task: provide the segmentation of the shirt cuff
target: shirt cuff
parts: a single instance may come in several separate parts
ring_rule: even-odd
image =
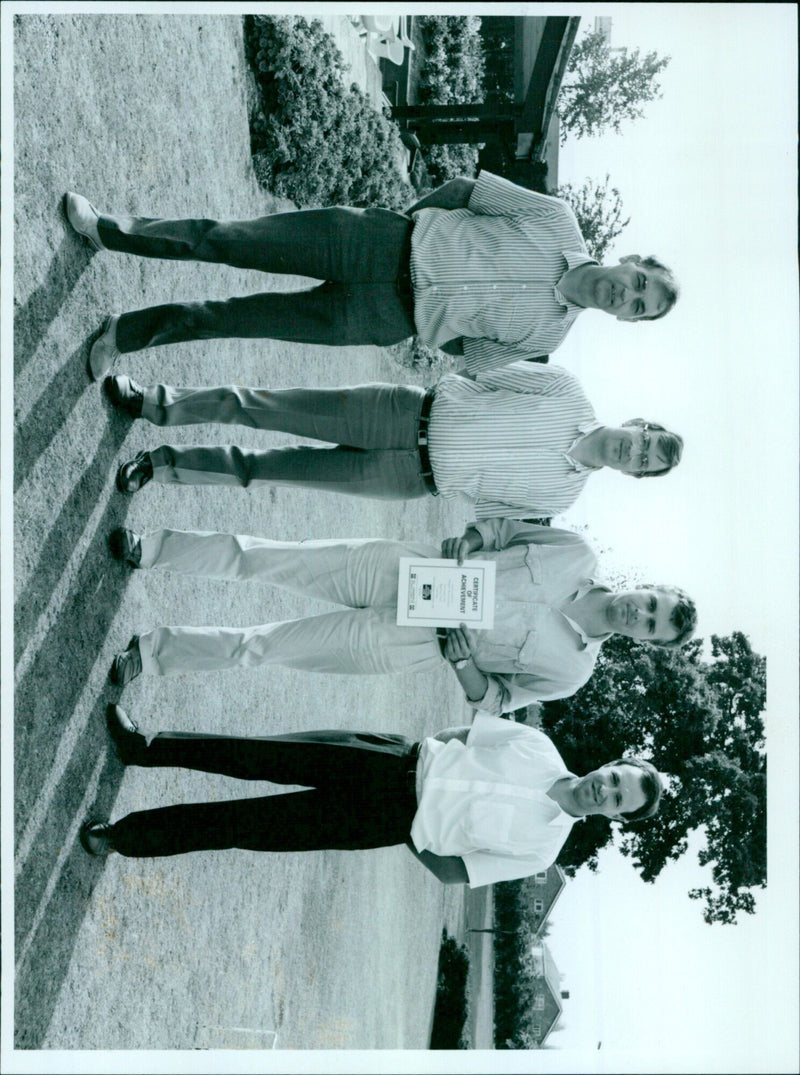
[[[493,716],[499,717],[503,711],[503,705],[505,693],[500,683],[492,676],[485,673],[482,673],[487,676],[488,683],[486,691],[482,699],[476,701],[469,699],[470,704],[483,713]]]

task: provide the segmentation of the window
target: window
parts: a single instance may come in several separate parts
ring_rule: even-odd
[[[544,1010],[545,1000],[544,994],[538,994],[535,996],[533,1008],[536,1011],[540,1011]]]
[[[547,871],[543,872],[540,872],[535,875],[535,883],[538,885],[542,885],[546,883],[547,879]]]
[[[534,899],[534,911],[539,914],[543,913],[544,909],[544,901],[541,899]]]
[[[542,1031],[541,1024],[535,1023],[532,1027],[532,1035],[537,1038],[541,1038]]]

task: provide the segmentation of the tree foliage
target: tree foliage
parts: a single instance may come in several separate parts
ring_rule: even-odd
[[[577,137],[594,137],[609,129],[618,134],[623,121],[642,118],[643,105],[662,96],[657,76],[670,64],[671,56],[661,57],[654,51],[641,56],[639,50],[612,49],[602,32],[588,32],[573,47],[558,98],[561,143],[570,135]]]
[[[566,201],[574,211],[590,255],[598,261],[602,262],[607,249],[630,222],[630,218],[623,219],[623,205],[619,190],[615,187],[609,187],[611,177],[607,173],[602,183],[588,177],[580,188],[570,183],[563,184],[554,192],[556,196]]]
[[[752,890],[766,885],[766,756],[762,714],[766,697],[766,660],[753,651],[746,634],[737,632],[727,637],[711,636],[711,660],[702,659],[702,640],[695,640],[679,650],[639,645],[615,635],[604,644],[594,675],[580,692],[568,699],[543,704],[542,727],[552,737],[570,770],[581,774],[624,753],[637,753],[649,758],[670,780],[657,817],[621,829],[620,850],[631,857],[644,881],[653,882],[669,860],[676,860],[687,851],[689,834],[699,830],[706,838],[698,862],[711,866],[713,884],[689,891],[690,898],[703,900],[705,921],[734,923],[739,912],[752,913],[755,905]],[[602,817],[591,817],[574,828],[558,862],[571,875],[581,866],[597,869],[597,852],[613,840],[614,827]]]

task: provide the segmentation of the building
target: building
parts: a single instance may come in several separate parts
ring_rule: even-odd
[[[558,122],[555,110],[558,94],[581,17],[486,17],[482,18],[482,31],[486,23],[485,43],[493,58],[492,74],[484,100],[446,105],[404,104],[403,84],[408,79],[401,70],[398,83],[383,87],[393,105],[391,113],[400,126],[406,144],[428,145],[447,144],[482,144],[478,165],[528,188],[545,192],[557,187]],[[507,89],[500,87],[498,79],[505,80],[513,71],[513,82]]]
[[[604,39],[607,44],[610,44],[612,24],[612,18],[608,16],[597,16],[594,21],[594,32],[602,34]]]
[[[534,915],[532,924],[537,936],[548,919],[554,906],[566,885],[566,878],[562,869],[556,864],[541,872],[534,875],[530,880],[533,886],[533,909]]]
[[[530,955],[533,966],[534,987],[532,1001],[533,1008],[529,1034],[537,1045],[542,1046],[556,1025],[563,1011],[562,1001],[569,998],[569,992],[561,989],[561,977],[551,953],[545,942],[531,946]]]

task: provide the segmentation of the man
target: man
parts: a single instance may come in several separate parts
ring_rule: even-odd
[[[445,730],[416,744],[400,735],[327,731],[244,739],[187,733],[160,733],[148,741],[121,707],[109,706],[107,721],[120,758],[126,764],[182,767],[247,779],[301,785],[309,790],[249,799],[181,805],[132,813],[113,824],[91,818],[81,829],[81,842],[90,855],[116,851],[126,856],[147,857],[229,848],[271,851],[372,848],[406,843],[419,860],[444,883],[467,883],[472,887],[531,875],[552,865],[578,818],[599,814],[616,821],[635,821],[652,816],[658,808],[663,785],[653,765],[636,757],[618,759],[580,778],[569,772],[549,738],[535,729],[478,713],[472,726]]]
[[[605,466],[637,477],[664,475],[681,460],[683,438],[655,424],[637,418],[619,427],[601,425],[579,382],[564,369],[521,362],[479,374],[475,380],[455,375],[444,376],[428,393],[415,386],[371,384],[345,388],[270,390],[237,387],[175,389],[163,384],[142,388],[125,375],[106,377],[105,387],[114,404],[161,427],[218,421],[336,442],[337,448],[289,447],[270,450],[244,450],[235,445],[203,446],[162,445],[121,465],[117,479],[120,490],[134,493],[150,480],[176,484],[295,485],[382,499],[407,499],[428,495],[467,496],[479,518],[495,516],[549,517],[567,510],[578,497],[590,475]]]
[[[660,586],[615,593],[595,576],[597,561],[586,542],[573,532],[497,519],[476,521],[462,537],[444,540],[440,555],[461,561],[479,551],[482,559],[496,560],[495,627],[491,630],[450,629],[440,640],[434,628],[396,625],[399,558],[438,556],[440,551],[430,546],[377,540],[280,542],[248,536],[163,530],[141,536],[121,528],[111,533],[111,553],[132,565],[241,581],[263,581],[302,595],[350,607],[324,614],[241,629],[214,627],[163,627],[132,638],[129,648],[116,656],[109,676],[122,687],[141,673],[156,675],[253,667],[260,664],[276,664],[315,672],[362,674],[422,672],[439,668],[442,655],[450,662],[470,704],[495,716],[532,702],[570,696],[589,679],[602,643],[615,632],[645,642],[678,647],[690,639],[696,624],[695,604],[680,589]]]
[[[64,210],[71,226],[97,249],[109,249],[151,257],[224,263],[239,267],[315,278],[326,282],[306,291],[253,294],[221,302],[171,303],[109,317],[89,356],[90,371],[96,380],[105,374],[120,353],[189,340],[229,337],[265,338],[334,345],[392,344],[418,334],[426,344],[463,355],[470,373],[555,351],[582,309],[597,309],[625,321],[652,320],[667,314],[677,299],[679,289],[671,272],[657,260],[630,255],[613,267],[601,267],[589,255],[572,210],[562,201],[532,192],[484,171],[477,179],[455,178],[421,199],[402,214],[383,209],[334,208],[274,214],[249,221],[167,220],[101,214],[82,196],[68,192],[64,197]]]

